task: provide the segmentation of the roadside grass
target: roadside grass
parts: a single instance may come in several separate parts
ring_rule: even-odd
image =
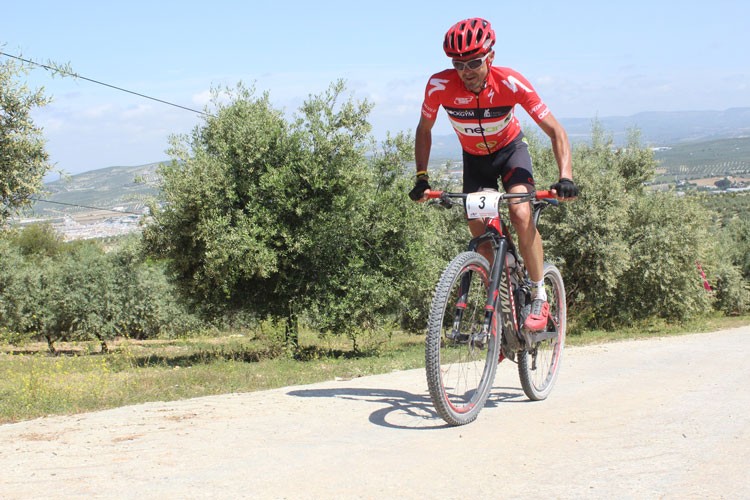
[[[616,331],[588,330],[578,333],[568,334],[566,341],[567,346],[587,345],[618,341],[639,339],[662,336],[670,336],[703,333],[743,326],[750,324],[750,314],[735,316],[725,316],[719,313],[714,314],[683,323],[668,323],[662,320],[654,320],[644,323],[622,327]]]
[[[300,334],[300,356],[296,360],[250,334],[168,340],[136,341],[124,339],[112,343],[107,354],[98,353],[98,342],[60,344],[58,356],[48,354],[46,344],[38,343],[16,346],[0,344],[0,424],[53,415],[72,414],[152,401],[169,401],[224,393],[249,392],[337,379],[344,379],[424,367],[424,336],[397,332],[367,337],[356,353],[346,338],[320,337],[310,331]],[[658,322],[626,328],[616,332],[588,331],[568,336],[567,344],[572,346],[658,336],[705,332],[750,324],[750,316],[722,317],[717,315],[684,325],[671,325]]]

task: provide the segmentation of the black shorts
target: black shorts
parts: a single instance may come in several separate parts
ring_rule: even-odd
[[[523,134],[520,134],[509,144],[501,149],[488,155],[478,156],[463,152],[463,193],[469,193],[479,191],[486,188],[499,189],[498,179],[502,180],[503,189],[507,192],[512,186],[523,184],[533,187],[534,183],[531,158]]]

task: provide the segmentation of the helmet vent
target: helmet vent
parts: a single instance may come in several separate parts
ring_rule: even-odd
[[[450,57],[466,57],[485,54],[494,44],[496,39],[495,34],[489,22],[480,18],[474,18],[472,19],[466,19],[457,23],[449,29],[445,36],[444,43],[444,52]]]

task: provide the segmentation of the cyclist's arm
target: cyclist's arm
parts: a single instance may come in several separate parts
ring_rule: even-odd
[[[548,113],[543,119],[538,122],[539,126],[550,138],[554,155],[559,168],[560,178],[573,179],[570,143],[566,132],[563,127],[551,113]]]
[[[416,130],[415,139],[415,160],[417,172],[427,171],[431,149],[432,137],[431,131],[435,123],[435,119],[428,119],[422,114]]]

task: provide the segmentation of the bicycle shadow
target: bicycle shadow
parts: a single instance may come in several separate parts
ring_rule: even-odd
[[[359,388],[344,387],[329,389],[306,389],[289,391],[287,395],[306,398],[336,398],[355,401],[366,401],[381,406],[370,413],[368,419],[372,424],[392,429],[426,430],[443,429],[452,427],[443,421],[434,410],[429,394],[414,394],[407,391],[376,388]],[[522,391],[508,387],[496,387],[492,390],[483,410],[499,407],[499,403],[512,402],[522,402],[517,399],[523,396]]]

